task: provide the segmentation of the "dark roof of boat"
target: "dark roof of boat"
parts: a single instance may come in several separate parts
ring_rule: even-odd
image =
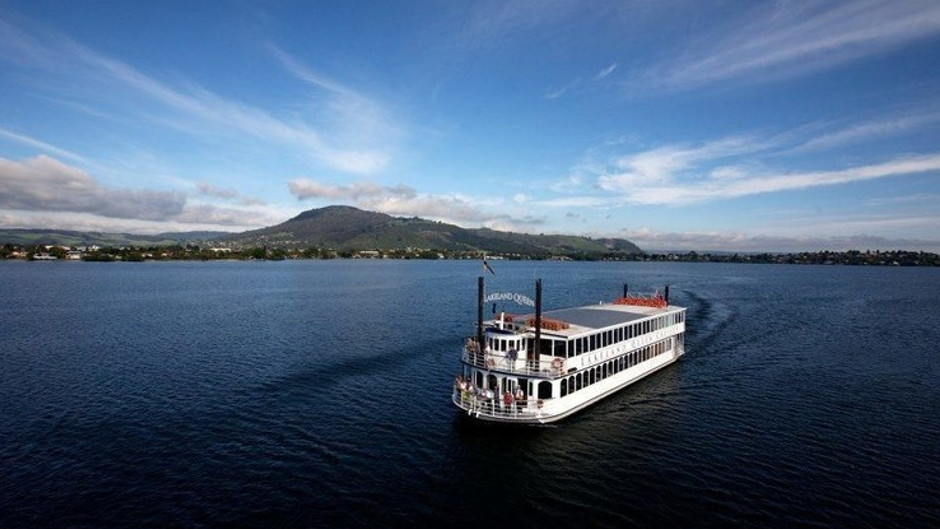
[[[609,304],[610,303],[552,310],[543,312],[543,319],[565,322],[569,327],[558,329],[542,329],[543,335],[551,335],[569,337],[592,332],[602,328],[615,327],[635,321],[673,312],[684,310],[683,307],[669,305],[663,308]],[[497,325],[500,320],[498,315],[488,322],[493,325],[488,332],[513,334],[519,332],[518,328],[514,329],[500,330]],[[531,313],[523,315],[514,315],[510,321],[523,322],[530,322],[534,315]]]
[[[545,312],[544,317],[555,320],[560,320],[575,325],[591,329],[596,329],[613,326],[644,318],[650,315],[641,313],[629,312],[622,310],[607,310],[600,308],[577,307],[550,311]]]

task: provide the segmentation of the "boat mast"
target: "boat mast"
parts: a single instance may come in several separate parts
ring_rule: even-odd
[[[530,360],[533,369],[537,369],[540,356],[541,327],[542,321],[542,280],[538,279],[536,282],[536,288],[535,307],[536,311],[535,318],[535,337]]]
[[[482,275],[478,277],[478,300],[477,321],[477,342],[480,352],[482,353],[484,349],[484,337],[483,316],[484,294],[484,278]]]

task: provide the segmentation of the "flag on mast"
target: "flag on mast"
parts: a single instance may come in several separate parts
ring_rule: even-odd
[[[495,271],[491,268],[486,259],[485,254],[482,260],[484,269],[495,275]]]

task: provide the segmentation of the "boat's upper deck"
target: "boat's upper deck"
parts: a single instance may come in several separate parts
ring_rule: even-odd
[[[601,304],[547,311],[542,314],[543,321],[548,320],[566,324],[552,329],[546,329],[543,324],[542,333],[567,338],[572,337],[606,328],[617,327],[631,322],[681,311],[685,308],[671,305],[662,308],[605,303]],[[503,318],[501,323],[500,317],[488,322],[493,328],[519,332],[534,331],[534,314],[518,315]],[[509,317],[513,323],[508,322]]]

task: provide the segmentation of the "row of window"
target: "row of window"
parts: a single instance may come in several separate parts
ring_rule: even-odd
[[[564,353],[570,352],[570,355],[562,354],[555,355],[569,357],[591,352],[599,349],[680,323],[684,320],[684,312],[675,312],[647,320],[612,329],[602,331],[588,336],[575,339],[570,341],[571,347],[562,347]]]
[[[669,351],[671,347],[672,338],[656,343],[625,355],[612,359],[604,363],[562,379],[560,385],[560,396],[562,397],[593,384],[642,362]]]
[[[540,349],[542,353],[557,357],[568,358],[587,353],[683,322],[685,318],[685,313],[681,311],[664,315],[651,319],[597,332],[590,335],[568,340],[553,340],[543,339]],[[507,352],[511,350],[518,350],[522,348],[523,342],[521,337],[514,335],[506,338],[489,336],[487,340],[487,346],[491,351]],[[534,340],[528,339],[525,344],[528,348],[532,349]]]
[[[560,398],[587,387],[631,367],[656,356],[670,351],[676,342],[674,338],[671,338],[637,350],[563,378],[560,382]],[[475,382],[478,387],[485,387],[493,390],[498,394],[506,390],[514,391],[517,383],[521,383],[525,392],[529,392],[526,379],[516,379],[498,377],[490,373],[485,380],[483,371],[475,370]],[[552,382],[548,381],[541,381],[534,389],[539,399],[555,398]],[[463,374],[470,377],[469,370]],[[682,337],[680,334],[678,339],[681,344]]]

